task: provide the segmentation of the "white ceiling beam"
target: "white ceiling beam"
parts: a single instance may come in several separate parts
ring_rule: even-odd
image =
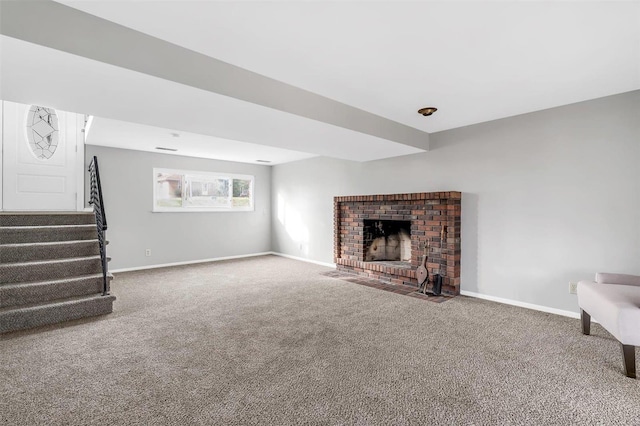
[[[424,150],[429,149],[429,134],[414,128],[316,94],[252,72],[81,11],[49,0],[37,1],[1,2],[0,34],[145,74],[318,121]]]

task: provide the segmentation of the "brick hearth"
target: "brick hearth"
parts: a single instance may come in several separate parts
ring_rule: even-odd
[[[460,291],[460,250],[461,192],[432,192],[425,193],[350,196],[334,197],[334,260],[339,271],[353,273],[397,285],[411,285],[417,287],[416,269],[421,261],[424,246],[428,243],[428,268],[431,279],[436,273],[444,276],[442,293],[452,295],[458,295]],[[365,262],[364,220],[386,220],[411,221],[411,262]],[[443,226],[445,231],[443,242],[441,239]]]

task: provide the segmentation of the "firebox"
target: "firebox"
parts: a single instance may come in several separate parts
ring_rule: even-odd
[[[387,220],[364,220],[363,222],[363,230],[364,260],[368,262],[373,261],[392,261],[411,262],[411,221]]]

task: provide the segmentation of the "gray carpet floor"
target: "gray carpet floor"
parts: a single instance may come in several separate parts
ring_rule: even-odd
[[[460,296],[440,304],[366,287],[321,275],[330,269],[270,255],[257,258],[116,274],[111,288],[117,297],[113,315],[1,336],[0,346],[0,424],[21,425],[68,424],[178,425],[195,424],[238,425],[328,424],[333,425],[498,425],[519,424],[542,425],[640,425],[640,381],[624,377],[619,344],[598,325],[592,326],[592,336],[581,336],[578,320]]]

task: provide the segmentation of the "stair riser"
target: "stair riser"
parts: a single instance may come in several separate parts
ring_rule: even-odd
[[[92,214],[26,214],[0,214],[0,226],[35,226],[58,225],[72,225],[95,224],[95,216]]]
[[[98,242],[89,240],[70,244],[55,244],[41,245],[19,246],[10,247],[4,246],[0,246],[0,258],[3,263],[35,261],[67,258],[99,255],[99,246]]]
[[[99,258],[97,259],[85,259],[69,262],[58,262],[38,264],[27,267],[23,265],[5,264],[0,264],[0,283],[11,283],[41,281],[60,279],[70,277],[95,274],[102,272],[102,266]]]
[[[18,287],[11,286],[11,287],[0,285],[0,309],[7,307],[18,306],[40,302],[44,303],[56,300],[79,296],[102,293],[103,287],[103,283],[102,278],[90,278],[81,280],[71,280],[63,282],[47,283],[43,283],[39,285],[22,285]]]
[[[21,330],[83,318],[107,314],[112,312],[113,296],[109,296],[69,304],[59,305],[47,305],[21,310],[9,311],[0,313],[0,333],[5,333],[13,331]]]
[[[97,230],[92,227],[88,228],[51,229],[0,229],[0,240],[3,244],[24,243],[51,242],[60,241],[88,240],[97,238]]]

